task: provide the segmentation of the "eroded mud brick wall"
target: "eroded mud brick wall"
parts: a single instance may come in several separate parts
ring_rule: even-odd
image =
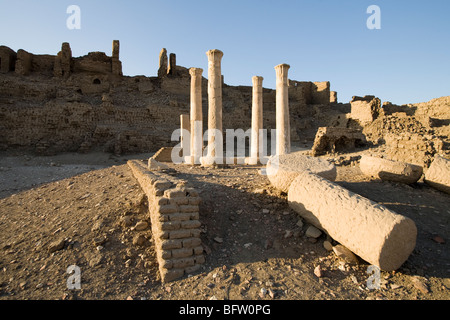
[[[134,160],[127,162],[148,198],[150,216],[152,227],[152,231],[162,282],[169,282],[198,270],[205,261],[200,236],[199,205],[201,200],[196,190],[187,186],[185,182],[161,172],[149,171],[142,162]]]

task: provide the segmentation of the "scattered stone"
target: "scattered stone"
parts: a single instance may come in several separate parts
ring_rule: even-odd
[[[275,297],[275,294],[273,290],[269,289],[268,288],[267,292],[272,299]]]
[[[268,209],[263,209],[262,212],[264,214],[269,214],[270,212],[270,210]]]
[[[144,221],[140,221],[135,225],[134,230],[138,231],[142,231],[147,229],[148,227],[148,222]]]
[[[323,243],[323,247],[328,251],[332,251],[333,249],[333,245],[327,240],[326,239]]]
[[[394,290],[403,287],[401,285],[393,284],[392,285],[391,283],[390,288]]]
[[[90,267],[94,267],[99,265],[103,262],[102,261],[103,258],[101,254],[96,254],[92,256],[89,261],[89,265]]]
[[[314,275],[319,278],[323,277],[323,275],[322,270],[320,265],[319,265],[315,267],[314,271]]]
[[[48,252],[51,253],[58,251],[63,249],[65,245],[65,240],[63,239],[59,239],[61,240],[57,240],[51,243],[48,248]]]
[[[273,246],[273,242],[271,240],[267,239],[266,239],[264,243],[264,247],[266,250],[272,247]]]
[[[422,292],[424,294],[425,294],[429,293],[429,289],[428,286],[418,277],[416,276],[411,278],[412,282],[415,288]]]
[[[126,227],[131,227],[133,224],[133,218],[131,216],[127,215],[122,218],[122,224]]]
[[[358,264],[359,260],[358,259],[350,250],[345,247],[341,245],[337,245],[332,248],[332,249],[336,255],[340,258],[344,260],[348,263],[353,264]]]
[[[44,287],[44,284],[42,283],[40,283],[36,285],[36,289],[39,289]]]
[[[313,226],[309,226],[306,231],[305,235],[308,237],[317,239],[317,238],[321,236],[322,232],[317,228]]]
[[[291,230],[286,230],[284,235],[284,239],[285,237],[286,239],[292,237],[293,233]]]
[[[133,240],[133,244],[137,246],[143,246],[146,242],[147,239],[146,239],[144,235],[138,235],[134,236]]]
[[[98,220],[100,221],[96,221],[91,229],[92,232],[99,231],[104,225],[105,224],[103,220]]]
[[[441,244],[445,244],[445,240],[440,236],[438,235],[434,237],[433,236],[433,241],[435,241],[437,243]]]
[[[102,237],[97,237],[93,239],[93,242],[94,246],[99,247],[97,246],[102,246],[103,244],[107,242],[107,238],[104,236],[100,236]]]
[[[302,228],[304,224],[303,220],[301,219],[300,218],[296,224],[299,228]]]
[[[223,243],[223,238],[219,237],[215,237],[214,240],[215,242],[219,243]]]
[[[264,298],[267,293],[267,289],[263,288],[262,289],[261,287],[260,292],[259,294],[260,298]]]

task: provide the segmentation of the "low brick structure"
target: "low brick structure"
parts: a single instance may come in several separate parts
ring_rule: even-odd
[[[186,182],[161,171],[149,171],[143,162],[136,160],[131,160],[127,163],[148,198],[150,217],[152,228],[152,234],[155,244],[155,248],[162,282],[169,282],[198,270],[205,261],[200,236],[199,205],[201,200],[196,190],[187,186]]]

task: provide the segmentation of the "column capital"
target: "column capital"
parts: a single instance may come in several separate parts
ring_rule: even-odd
[[[287,77],[288,70],[290,69],[290,65],[286,64],[280,64],[276,66],[275,67],[275,68],[277,75],[283,77]]]
[[[217,49],[215,49],[207,51],[207,55],[209,60],[212,61],[220,61],[220,58],[221,60],[223,56],[223,52]]]
[[[252,82],[254,86],[262,86],[262,85],[264,78],[260,76],[256,76],[252,77]]]
[[[202,68],[191,68],[190,67],[189,72],[192,77],[197,76],[202,76],[203,70]]]

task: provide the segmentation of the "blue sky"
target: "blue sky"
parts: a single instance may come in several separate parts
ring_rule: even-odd
[[[144,75],[153,76],[157,74],[159,52],[164,47],[171,53],[177,53],[177,64],[187,67],[202,67],[207,78],[207,58],[205,53],[210,49],[223,50],[222,70],[227,85],[251,85],[251,76],[264,76],[264,87],[275,88],[275,64],[290,63],[289,79],[300,81],[330,81],[332,90],[338,91],[339,102],[349,102],[354,95],[374,95],[397,104],[422,102],[450,94],[450,0],[415,1],[411,0],[316,0],[312,1],[288,0],[190,0],[140,1],[70,0],[10,1],[0,0],[0,44],[38,54],[55,54],[60,50],[62,42],[69,42],[74,56],[81,56],[93,51],[102,51],[110,55],[113,40],[120,40],[121,46],[120,56],[125,76]],[[66,26],[67,15],[66,10],[69,5],[78,5],[81,10],[81,30],[69,30]],[[369,30],[365,23],[370,16],[366,11],[370,5],[378,5],[381,10],[381,30]]]

